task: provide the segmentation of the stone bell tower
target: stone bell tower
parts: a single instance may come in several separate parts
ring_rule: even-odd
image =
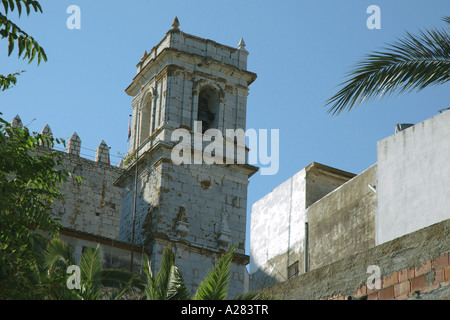
[[[125,173],[115,184],[123,188],[120,239],[144,247],[149,252],[153,268],[159,268],[161,254],[165,247],[171,246],[176,254],[176,262],[189,289],[194,293],[202,279],[224,251],[237,243],[237,251],[231,270],[230,296],[244,292],[245,266],[250,261],[244,250],[246,227],[247,186],[250,178],[258,169],[253,166],[240,162],[207,163],[203,160],[201,151],[209,137],[207,129],[216,129],[225,134],[226,129],[245,129],[248,88],[257,75],[246,70],[248,53],[242,38],[237,48],[227,46],[182,32],[176,17],[171,28],[165,36],[149,53],[145,52],[137,66],[137,74],[125,92],[132,97],[132,117],[130,145],[125,162]],[[188,154],[189,161],[177,165],[172,158],[172,150],[180,141],[173,141],[173,132],[178,129],[187,134],[189,139],[182,142],[188,144],[192,154]],[[235,154],[247,149],[233,138],[231,145],[236,147]],[[203,138],[199,148],[195,146],[194,139]]]

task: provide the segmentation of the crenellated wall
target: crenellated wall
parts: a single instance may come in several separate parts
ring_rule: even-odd
[[[67,142],[66,152],[61,152],[63,163],[62,167],[68,170],[72,175],[82,177],[81,183],[77,183],[75,179],[70,178],[63,184],[61,192],[65,195],[65,199],[54,201],[53,210],[63,227],[113,239],[119,239],[121,203],[121,188],[114,186],[113,182],[121,175],[123,169],[109,165],[109,146],[102,140],[96,150],[95,161],[80,157],[81,139],[75,131]],[[18,114],[10,123],[15,127],[22,127],[22,122]],[[39,134],[54,135],[48,123]]]

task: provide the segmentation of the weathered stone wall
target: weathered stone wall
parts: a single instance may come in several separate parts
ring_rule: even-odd
[[[378,206],[376,217],[376,240],[378,244],[388,241],[431,224],[450,218],[449,202],[450,196],[450,168],[449,164],[450,154],[450,111],[446,111],[378,142],[377,149],[377,184]]]
[[[69,171],[72,175],[82,177],[81,184],[78,184],[75,179],[70,178],[63,184],[61,192],[65,195],[65,199],[55,201],[53,205],[53,210],[63,227],[73,229],[114,239],[118,239],[119,235],[119,231],[121,207],[121,189],[112,184],[122,173],[123,169],[108,164],[109,154],[109,149],[106,144],[102,141],[97,149],[96,161],[91,160],[80,157],[80,150],[81,142],[75,133],[68,142],[68,147],[66,153],[62,153],[63,157],[63,168]]]
[[[210,269],[219,253],[236,244],[238,254],[242,255],[241,264],[234,265],[231,295],[244,292],[245,266],[248,262],[248,257],[244,255],[245,246],[246,214],[248,172],[219,166],[213,170],[206,164],[177,166],[166,158],[168,153],[154,151],[142,158],[139,166],[137,208],[135,219],[135,244],[144,246],[151,253],[152,264],[158,268],[160,259],[159,252],[169,245],[178,247],[177,265],[190,289],[193,293],[208,269]],[[131,168],[125,180],[117,182],[125,184],[122,208],[120,240],[130,242],[132,226],[132,212],[134,205],[134,168]]]
[[[347,257],[297,276],[286,281],[261,290],[260,292],[278,299],[287,300],[342,299],[356,298],[361,299],[450,299],[450,263],[449,259],[450,247],[450,220],[446,220],[385,243]],[[380,289],[369,289],[373,274],[367,270],[369,266],[379,266],[381,285]]]
[[[307,217],[309,229],[308,246],[309,250],[308,253],[309,269],[313,269],[330,263],[350,255],[370,248],[375,246],[375,220],[376,194],[368,185],[376,185],[376,165],[374,165],[313,204],[307,208]]]
[[[136,210],[135,207],[135,175],[136,171],[134,165],[128,172],[115,182],[116,185],[122,188],[122,209],[119,240],[132,243],[133,237],[133,223],[134,225],[134,244],[139,245],[144,245],[146,238],[146,232],[155,232],[154,223],[151,219],[152,214],[158,210],[161,190],[162,167],[156,164],[156,160],[153,156],[152,158],[147,158],[140,162],[138,166],[137,192],[136,195]]]

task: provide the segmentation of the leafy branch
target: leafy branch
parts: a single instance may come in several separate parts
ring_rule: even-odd
[[[17,46],[18,50],[18,57],[28,61],[29,65],[37,56],[37,65],[39,66],[42,60],[46,62],[47,58],[45,51],[38,43],[35,39],[8,18],[8,13],[17,10],[20,19],[24,7],[28,16],[33,11],[42,13],[42,8],[38,1],[32,0],[1,0],[5,14],[0,12],[0,39],[8,39],[8,55],[9,57]],[[10,74],[6,76],[0,75],[0,90],[3,91],[9,88],[17,83],[17,76],[24,71]]]

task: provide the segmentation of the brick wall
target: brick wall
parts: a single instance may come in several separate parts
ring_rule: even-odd
[[[329,297],[330,300],[364,299],[369,300],[395,300],[418,299],[428,298],[435,299],[449,299],[448,295],[443,295],[439,293],[450,290],[450,253],[448,252],[441,255],[437,258],[433,260],[426,260],[422,265],[412,268],[404,268],[394,272],[389,275],[382,278],[381,289],[369,289],[366,284],[363,285],[351,295],[343,295],[339,294]]]

